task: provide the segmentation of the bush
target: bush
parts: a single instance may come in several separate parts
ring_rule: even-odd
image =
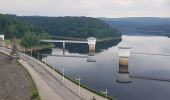
[[[40,39],[45,39],[49,37],[47,33],[37,33],[31,32],[29,33],[28,33],[23,37],[21,41],[21,45],[25,47],[25,48],[29,48],[36,45],[39,45],[40,41],[39,43]]]
[[[38,92],[35,90],[33,90],[32,93],[32,98],[34,98],[38,97]]]

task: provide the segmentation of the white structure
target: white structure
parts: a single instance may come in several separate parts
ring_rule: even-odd
[[[3,41],[4,39],[4,35],[0,35],[0,37]]]
[[[127,83],[132,82],[130,80],[128,66],[128,57],[124,58],[126,57],[119,57],[119,69],[117,77],[117,82],[123,83]]]
[[[80,88],[81,80],[80,75],[78,78],[74,78],[78,81],[79,85],[78,90],[78,94],[80,94]]]
[[[106,89],[105,91],[101,91],[104,95],[105,93],[106,99],[107,100],[109,100],[107,98],[108,90]]]
[[[119,71],[117,77],[117,82],[126,83],[132,82],[130,80],[128,68],[128,60],[130,56],[131,48],[130,46],[126,45],[120,45],[118,46],[119,52],[118,50],[119,54],[118,52],[119,58]]]
[[[117,78],[117,82],[123,83],[127,83],[131,82],[129,75],[129,73],[118,73]]]
[[[88,56],[87,61],[88,62],[96,62],[96,58],[94,54],[93,56]]]
[[[65,76],[65,72],[64,74],[65,69],[63,67],[62,70],[62,77],[63,75],[62,80],[64,83]]]
[[[89,47],[89,52],[87,60],[87,62],[96,62],[95,51],[96,42],[96,38],[92,37],[91,37],[87,38],[87,39]]]
[[[65,55],[65,43],[84,43],[89,45],[89,50],[90,52],[93,51],[95,52],[96,38],[92,37],[87,38],[87,41],[81,41],[67,40],[40,40],[40,42],[59,42],[63,43],[63,55]]]
[[[92,37],[91,37],[87,38],[87,39],[89,47],[94,47],[95,49],[96,42],[96,38]]]
[[[0,44],[0,45],[4,47],[5,50],[5,44],[4,39],[4,35],[0,35],[0,39],[2,39],[1,43]]]
[[[122,45],[120,46],[118,46],[119,52],[119,57],[130,57],[131,48],[133,47]]]

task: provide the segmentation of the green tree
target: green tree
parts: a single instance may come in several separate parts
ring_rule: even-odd
[[[45,33],[40,33],[30,32],[28,33],[23,37],[21,41],[21,45],[25,47],[25,48],[29,48],[33,46],[41,44],[40,43],[40,39],[45,39],[49,38],[49,35],[48,34],[44,32]]]

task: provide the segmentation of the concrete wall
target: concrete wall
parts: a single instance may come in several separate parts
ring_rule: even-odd
[[[3,41],[4,39],[4,35],[0,35],[0,37]]]

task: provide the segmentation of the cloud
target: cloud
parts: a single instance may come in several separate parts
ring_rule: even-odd
[[[0,0],[0,13],[11,13],[19,15],[33,15],[52,16],[82,16],[103,17],[120,17],[139,16],[147,16],[166,17],[170,17],[170,13],[169,13],[168,9],[170,9],[170,1],[168,0]]]

